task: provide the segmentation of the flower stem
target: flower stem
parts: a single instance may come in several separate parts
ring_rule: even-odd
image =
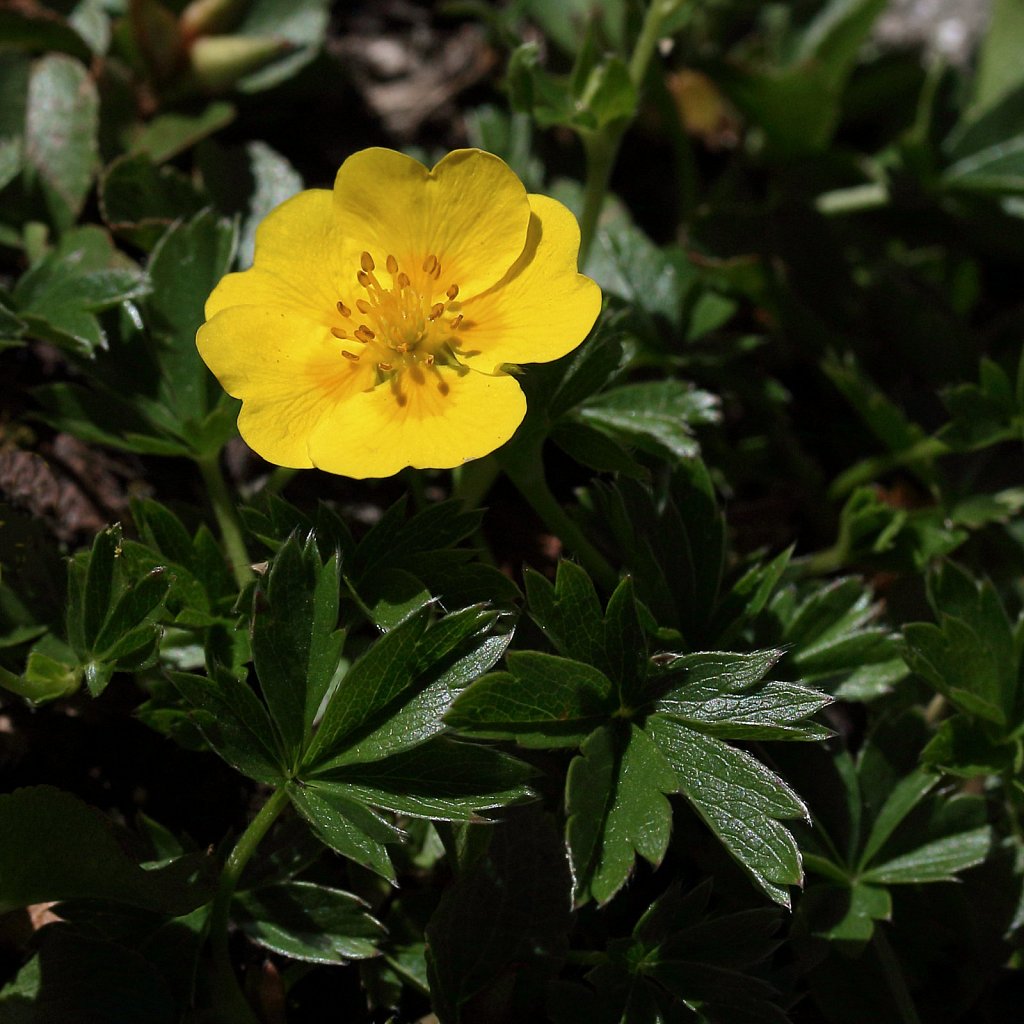
[[[240,989],[231,964],[228,946],[228,929],[231,902],[244,869],[258,845],[288,803],[288,791],[283,787],[276,790],[242,834],[226,861],[211,909],[208,932],[212,956],[212,1001],[216,1019],[227,1024],[254,1024],[256,1018]]]
[[[474,510],[480,507],[500,473],[500,467],[496,458],[492,455],[462,465],[453,471],[453,496],[459,499],[466,510]]]
[[[610,122],[597,131],[589,131],[581,134],[586,158],[586,174],[580,219],[581,239],[579,254],[579,267],[584,269],[596,232],[596,228],[619,148],[627,127],[635,115],[635,110],[631,116]],[[648,7],[629,62],[629,73],[633,86],[639,93],[658,42],[665,19],[681,6],[683,0],[652,0]]]
[[[269,475],[264,485],[261,489],[259,493],[269,495],[277,495],[282,491],[299,471],[293,468],[281,467],[276,467]]]
[[[251,563],[234,503],[221,470],[218,456],[212,456],[197,460],[230,562],[232,570],[239,587],[244,588],[253,578]]]
[[[874,930],[874,946],[899,1013],[899,1017],[903,1024],[922,1024],[909,990],[901,966],[880,922]]]
[[[502,459],[505,473],[545,524],[580,561],[593,578],[607,591],[613,590],[618,581],[618,574],[605,558],[587,539],[580,528],[568,515],[551,492],[545,477],[541,455],[541,440],[524,450],[517,450],[516,457]]]
[[[620,127],[607,126],[604,130],[582,136],[586,160],[586,176],[580,221],[581,239],[579,253],[579,267],[585,268],[610,179],[623,131]]]

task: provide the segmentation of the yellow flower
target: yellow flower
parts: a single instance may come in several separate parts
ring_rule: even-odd
[[[339,169],[333,190],[304,190],[274,210],[258,227],[254,267],[225,277],[211,293],[197,340],[200,354],[227,392],[243,401],[237,425],[247,444],[269,461],[285,467],[312,468],[357,478],[390,476],[404,467],[451,468],[494,451],[511,437],[526,413],[525,395],[505,368],[510,364],[551,361],[574,349],[591,329],[601,305],[598,285],[576,271],[580,232],[572,212],[548,197],[528,194],[515,174],[496,156],[477,150],[453,151],[429,171],[414,159],[386,149],[367,149],[352,156]]]

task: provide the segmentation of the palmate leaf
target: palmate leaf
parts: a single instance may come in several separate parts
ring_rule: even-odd
[[[891,885],[936,883],[954,880],[959,873],[982,862],[992,849],[993,834],[986,822],[984,800],[971,795],[952,795],[939,789],[939,776],[919,770],[904,771],[908,742],[918,739],[913,715],[904,714],[877,731],[861,751],[856,761],[843,751],[831,755],[819,748],[811,748],[801,758],[785,757],[781,759],[795,780],[810,796],[814,827],[798,831],[807,871],[818,878],[808,890],[800,909],[815,934],[836,942],[863,943],[871,939],[876,922],[892,919]]]
[[[345,630],[339,627],[341,581],[336,555],[323,562],[312,535],[303,543],[293,536],[283,543],[253,594],[252,635],[255,674],[263,701],[246,681],[215,665],[207,677],[175,673],[170,678],[191,707],[194,721],[214,749],[233,766],[261,782],[286,786],[294,807],[328,846],[386,877],[395,877],[384,844],[400,841],[403,835],[374,809],[427,818],[463,821],[528,796],[528,766],[493,750],[441,738],[444,713],[464,686],[494,666],[511,637],[494,631],[498,614],[476,605],[442,616],[429,604],[372,642],[354,660],[344,656]],[[167,519],[154,519],[164,545],[183,553],[188,537]]]
[[[366,903],[348,892],[310,882],[290,881],[235,893],[232,914],[241,929],[256,943],[272,951],[294,959],[312,963],[341,964],[378,955],[377,943],[384,935],[384,927],[370,915]]]
[[[985,720],[996,728],[996,735],[1004,736],[1016,728],[1021,697],[1019,682],[1020,655],[1008,615],[991,583],[975,581],[965,570],[948,562],[929,576],[929,599],[938,620],[937,624],[915,623],[904,627],[905,656],[909,666],[965,714]]]
[[[635,854],[639,854],[656,867],[667,852],[673,813],[665,795],[679,788],[673,768],[647,733],[634,724],[622,730],[606,726],[595,731],[582,743],[580,755],[570,764],[566,790],[566,839],[572,861],[575,899],[579,904],[591,898],[602,904],[611,899],[632,873]]]
[[[531,612],[560,654],[509,652],[506,670],[488,674],[457,697],[446,717],[449,725],[467,735],[512,740],[529,747],[580,747],[568,774],[566,839],[574,872],[576,901],[611,899],[631,874],[636,852],[657,865],[667,850],[672,814],[665,794],[682,793],[755,882],[776,901],[789,905],[787,886],[802,881],[801,859],[794,838],[779,821],[807,816],[806,807],[782,779],[749,754],[730,746],[725,740],[818,740],[831,733],[808,719],[833,699],[798,683],[764,680],[782,652],[663,654],[650,658],[631,581],[625,580],[614,592],[604,613],[588,575],[578,567],[563,562],[553,586],[535,573],[525,577]]]
[[[723,1024],[760,1021],[784,1024],[788,1019],[777,1003],[780,994],[756,972],[759,964],[768,958],[779,943],[775,938],[783,918],[775,907],[721,914],[709,912],[710,880],[685,893],[675,884],[657,899],[642,916],[628,938],[614,939],[586,980],[599,994],[600,1014],[591,1018],[602,1021],[665,1020],[687,1020],[691,1017],[679,1013],[682,1003],[700,1003],[701,1020]],[[587,990],[573,986],[573,993],[577,998]]]

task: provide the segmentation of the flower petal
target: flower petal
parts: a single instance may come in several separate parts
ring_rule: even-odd
[[[269,462],[293,468],[312,468],[306,443],[312,431],[340,405],[372,385],[377,375],[368,360],[353,362],[340,355],[346,344],[334,338],[318,322],[274,307],[234,306],[219,312],[198,330],[197,343],[201,357],[229,394],[244,401],[238,420],[240,434],[250,447]]]
[[[522,253],[530,219],[528,195],[515,173],[495,155],[472,149],[452,151],[430,171],[413,158],[387,149],[371,148],[350,156],[339,169],[334,186],[335,207],[353,244],[345,261],[352,263],[364,249],[381,265],[392,254],[421,291],[428,280],[422,268],[429,255],[438,258],[443,272],[431,284],[431,294],[441,294],[454,282],[463,296],[477,294],[501,279]]]
[[[313,430],[309,442],[309,455],[314,465],[325,471],[356,478],[391,476],[408,465],[418,468],[451,468],[487,454],[504,444],[513,434],[526,413],[526,400],[516,380],[508,375],[491,376],[444,367],[422,376],[419,384],[409,379],[414,370],[402,374],[400,387],[406,403],[400,404],[392,388],[386,383],[336,405]],[[448,387],[445,395],[438,386],[441,382]]]
[[[356,267],[344,264],[345,247],[331,192],[322,188],[301,192],[278,206],[262,221],[257,230],[254,267],[242,272],[227,275],[218,284],[207,301],[205,313],[208,320],[224,309],[236,305],[257,305],[291,309],[327,322],[344,290],[354,291]]]
[[[592,327],[601,308],[601,290],[593,280],[577,272],[580,231],[574,215],[562,204],[546,196],[529,195],[532,214],[527,242],[522,256],[503,279],[487,291],[462,303],[464,320],[458,332],[461,361],[483,372],[494,372],[504,363],[547,362],[563,356],[582,342]]]

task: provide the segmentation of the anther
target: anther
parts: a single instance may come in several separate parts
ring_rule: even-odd
[[[347,332],[341,329],[337,328],[331,328],[330,330],[332,335],[336,338],[340,340],[348,338]]]
[[[398,270],[398,263],[396,259],[392,254],[387,256],[386,264],[388,272],[392,275],[396,274]]]
[[[438,261],[436,255],[429,255],[424,262],[422,268],[426,273],[431,274],[438,265]]]
[[[397,393],[395,396],[397,403],[400,407],[404,407],[408,402],[407,396],[401,393]]]
[[[369,288],[371,281],[371,279],[368,272],[361,270],[356,275],[359,284],[365,288]]]
[[[356,331],[354,336],[365,343],[367,343],[375,339],[375,333],[364,325],[360,325],[360,326]]]
[[[429,321],[435,321],[444,313],[444,304],[439,302],[433,305],[428,316]]]
[[[410,279],[406,273],[402,272],[398,274],[397,281],[399,287],[403,289],[410,286]]]
[[[450,323],[450,329],[455,331],[459,327],[463,320],[463,314],[458,314]]]
[[[425,365],[429,367],[433,365],[435,360],[433,353],[428,353],[423,356],[423,361]]]
[[[368,273],[373,271],[375,268],[375,263],[371,256],[368,252],[364,251],[361,255],[360,260],[360,264],[363,271]]]
[[[441,275],[441,266],[440,262],[437,262],[431,274],[434,279],[439,279]]]
[[[459,293],[459,288],[457,284],[452,284],[448,289],[446,293],[448,299],[454,301]]]
[[[449,394],[450,388],[447,382],[441,380],[438,384],[438,389],[439,393],[443,396],[447,396]]]
[[[358,362],[360,358],[359,355],[349,352],[345,350],[342,350],[342,356],[349,360],[353,362]]]
[[[390,363],[381,361],[377,363],[377,368],[382,372],[389,372],[393,369],[393,365]]]
[[[348,318],[351,316],[351,309],[345,305],[342,301],[337,301],[337,307],[338,311],[343,317]]]
[[[367,301],[360,299],[355,302],[357,307],[362,314],[369,314],[373,307]]]

